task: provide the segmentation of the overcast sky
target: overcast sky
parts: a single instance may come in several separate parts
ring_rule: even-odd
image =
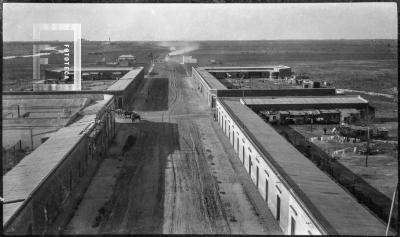
[[[397,5],[393,3],[353,3],[279,4],[37,4],[3,3],[3,41],[32,41],[33,23],[81,23],[82,37],[91,40],[108,40],[109,35],[112,41],[122,40],[157,41],[180,40],[261,40],[298,39],[397,39]]]

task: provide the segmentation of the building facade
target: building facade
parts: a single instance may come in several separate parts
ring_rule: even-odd
[[[67,215],[73,211],[74,206],[78,205],[82,192],[87,186],[102,160],[115,133],[114,114],[114,98],[110,95],[105,95],[105,99],[99,103],[85,108],[82,113],[83,117],[74,123],[59,130],[3,177],[4,196],[3,211],[3,228],[5,234],[29,235],[34,234],[40,235],[45,234],[59,234],[59,230],[63,229]],[[30,174],[29,181],[15,177],[24,177],[24,174]]]

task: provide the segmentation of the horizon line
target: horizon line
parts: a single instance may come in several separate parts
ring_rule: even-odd
[[[80,39],[82,40],[90,42],[188,42],[221,41],[325,41],[334,40],[338,41],[343,40],[398,40],[398,38],[346,38],[340,39],[342,38],[326,39],[247,39],[239,40],[225,39],[195,40],[183,40],[185,39],[179,40],[118,40],[114,41],[102,40],[90,40],[82,38]],[[3,43],[18,42],[70,42],[74,40],[67,41],[57,40],[17,40],[15,41],[3,41]]]

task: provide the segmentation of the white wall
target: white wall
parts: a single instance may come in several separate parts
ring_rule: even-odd
[[[243,146],[245,151],[244,160],[244,166],[249,174],[249,155],[252,163],[250,175],[255,186],[257,182],[257,166],[259,170],[258,181],[258,190],[264,199],[275,218],[277,217],[277,196],[279,196],[281,200],[280,217],[279,224],[282,230],[286,234],[291,234],[291,217],[296,221],[295,235],[321,235],[322,233],[318,230],[316,226],[300,205],[289,191],[290,187],[288,188],[282,181],[279,175],[277,175],[271,165],[267,163],[261,155],[239,127],[234,122],[222,106],[218,99],[216,105],[216,111],[219,125],[223,130],[226,136],[229,138],[229,125],[230,127],[230,142],[238,155],[236,158],[240,160],[243,164]],[[268,181],[268,200],[266,200],[266,181]],[[239,138],[239,153],[237,149],[237,138]],[[225,126],[225,120],[226,122],[226,129]]]
[[[208,86],[201,76],[196,70],[197,69],[192,68],[192,78],[195,83],[195,89],[199,91],[201,93],[203,97],[207,99],[207,103],[210,107],[211,106],[212,100],[212,96],[211,92],[208,87]],[[201,89],[198,89],[199,88]]]

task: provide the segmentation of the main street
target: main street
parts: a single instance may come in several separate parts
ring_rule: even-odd
[[[129,234],[267,234],[282,234],[276,222],[242,166],[229,142],[213,119],[211,110],[194,87],[183,66],[170,60],[154,65],[152,76],[147,76],[145,82],[136,89],[129,104],[129,109],[138,111],[142,117],[142,122],[134,123],[127,119],[117,118],[118,128],[114,143],[86,192],[83,199],[64,232],[66,234],[104,234],[108,233]]]

